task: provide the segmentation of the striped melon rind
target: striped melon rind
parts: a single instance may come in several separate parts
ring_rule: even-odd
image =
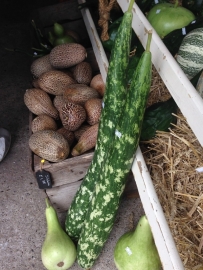
[[[203,28],[197,28],[188,33],[184,38],[180,46],[176,59],[178,63],[188,78],[188,79],[192,79],[203,67]]]

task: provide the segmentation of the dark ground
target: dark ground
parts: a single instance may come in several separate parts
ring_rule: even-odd
[[[23,102],[23,97],[25,90],[31,86],[30,81],[30,71],[29,71],[31,60],[27,55],[19,53],[15,53],[5,50],[5,48],[20,48],[25,51],[29,51],[31,42],[29,28],[30,30],[29,19],[30,13],[33,9],[46,4],[52,1],[1,1],[0,16],[0,117],[0,126],[6,128],[11,132],[12,142],[10,150],[7,156],[0,164],[0,269],[4,270],[11,269],[21,270],[32,269],[43,269],[40,257],[41,244],[45,234],[46,226],[44,214],[44,193],[39,190],[36,184],[35,179],[30,169],[28,141],[29,135],[29,113]]]

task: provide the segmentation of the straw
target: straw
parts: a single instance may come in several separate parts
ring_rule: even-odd
[[[155,138],[147,142],[141,142],[140,145],[156,191],[174,240],[183,263],[186,270],[203,270],[203,173],[195,170],[203,166],[203,149],[183,116],[180,112],[176,115],[177,123],[167,132],[158,131]]]

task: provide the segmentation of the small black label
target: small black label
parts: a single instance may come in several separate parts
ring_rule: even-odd
[[[52,188],[52,184],[51,175],[47,170],[46,172],[43,168],[42,170],[38,170],[36,173],[36,176],[39,188],[41,189],[45,189]]]

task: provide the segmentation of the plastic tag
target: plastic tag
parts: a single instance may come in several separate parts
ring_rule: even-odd
[[[186,27],[182,28],[182,35],[186,35],[186,28],[184,28]]]
[[[3,158],[5,153],[6,148],[5,139],[6,138],[2,137],[0,139],[0,162]]]
[[[196,168],[196,170],[197,172],[202,173],[203,171],[203,167],[200,167]]]
[[[132,252],[130,248],[128,247],[125,248],[125,249],[127,253],[129,256],[132,255]]]
[[[104,101],[102,101],[102,108],[104,108],[105,104],[104,106]]]
[[[121,131],[120,133],[117,129],[115,132],[115,135],[120,138],[122,136]]]
[[[39,188],[41,189],[45,189],[52,188],[52,184],[51,175],[47,170],[46,172],[43,168],[42,170],[38,170],[36,173],[36,176]]]

